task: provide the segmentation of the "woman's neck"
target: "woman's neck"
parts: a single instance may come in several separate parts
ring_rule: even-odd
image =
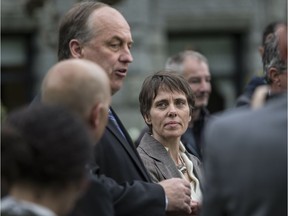
[[[169,137],[171,138],[166,139],[162,137],[157,137],[159,136],[152,135],[154,138],[166,148],[168,149],[168,152],[176,164],[179,163],[179,151],[180,141],[181,137],[173,138]]]

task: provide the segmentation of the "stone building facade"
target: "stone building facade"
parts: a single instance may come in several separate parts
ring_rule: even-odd
[[[261,74],[262,67],[258,49],[261,39],[262,31],[267,24],[273,21],[287,19],[287,0],[281,0],[176,0],[122,0],[110,2],[117,2],[113,6],[123,13],[131,27],[134,44],[132,50],[134,60],[130,67],[124,88],[113,97],[113,104],[132,136],[136,136],[138,132],[144,125],[138,106],[138,96],[142,82],[147,75],[162,69],[167,57],[172,54],[185,49],[193,49],[202,52],[208,59],[213,80],[214,93],[213,97],[218,98],[211,105],[212,112],[233,106],[236,97],[240,94],[248,79],[255,74]],[[57,60],[57,33],[59,18],[78,0],[2,0],[1,19],[1,101],[10,110],[22,104],[27,103],[39,92],[39,85],[45,73]]]

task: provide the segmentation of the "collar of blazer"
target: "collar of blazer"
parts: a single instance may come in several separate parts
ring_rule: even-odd
[[[163,145],[160,143],[148,133],[145,133],[139,145],[139,149],[140,147],[147,155],[155,160],[156,164],[161,171],[163,175],[164,176],[168,178],[176,177],[180,177],[181,179],[181,176],[174,162]],[[200,168],[200,161],[194,156],[185,151],[185,152],[188,157],[192,162],[194,166],[194,173],[200,182],[200,186],[202,181],[202,176]]]
[[[164,177],[167,179],[174,177],[178,177],[181,178],[181,176],[174,162],[168,153],[165,147],[153,137],[149,134],[145,133],[140,143],[138,148],[141,148],[148,156],[154,160],[156,165]]]

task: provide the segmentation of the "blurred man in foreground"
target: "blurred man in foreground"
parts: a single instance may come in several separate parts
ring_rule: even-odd
[[[268,216],[272,215],[283,216],[287,216],[287,26],[277,30],[272,36],[269,46],[265,46],[264,50],[263,63],[267,76],[271,81],[271,88],[275,95],[256,109],[251,109],[236,110],[218,117],[215,121],[208,125],[205,134],[206,145],[205,147],[204,174],[206,178],[206,185],[204,188],[202,216],[214,215],[247,216]]]

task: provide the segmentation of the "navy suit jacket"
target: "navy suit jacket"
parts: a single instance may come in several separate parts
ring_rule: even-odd
[[[95,158],[96,164],[98,164],[100,168],[100,173],[112,178],[119,183],[125,183],[126,185],[129,183],[138,188],[139,193],[134,193],[130,198],[140,206],[134,205],[133,208],[138,208],[139,213],[133,215],[165,215],[165,196],[164,189],[158,184],[152,183],[150,176],[147,171],[128,133],[114,111],[111,109],[112,112],[118,124],[125,136],[124,138],[113,121],[109,119],[103,136],[95,147]],[[131,201],[125,205],[122,204],[122,208],[132,208]]]
[[[115,125],[114,122],[109,119],[108,124],[105,131],[103,136],[97,144],[95,150],[95,157],[96,163],[101,167],[100,172],[101,173],[112,178],[120,183],[126,182],[130,182],[134,180],[141,180],[147,182],[152,182],[148,173],[129,135],[121,122],[113,110],[111,110],[118,124],[125,136],[125,139]]]
[[[118,216],[145,216],[156,215],[163,216],[165,215],[164,206],[164,201],[158,197],[163,193],[163,189],[159,188],[160,185],[148,183],[141,181],[134,181],[131,183],[127,183],[119,184],[111,178],[99,174],[99,169],[97,166],[93,172],[90,184],[86,191],[76,204],[74,208],[69,215],[70,216]],[[153,195],[153,193],[160,194],[158,195]]]

